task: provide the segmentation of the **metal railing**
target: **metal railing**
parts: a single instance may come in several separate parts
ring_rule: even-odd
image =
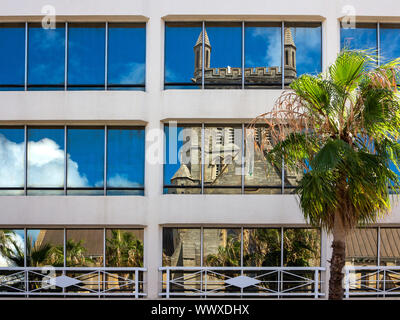
[[[9,296],[23,296],[27,297],[36,296],[94,296],[99,297],[108,296],[127,296],[137,298],[145,296],[144,289],[144,276],[145,268],[123,268],[101,267],[97,268],[85,267],[48,267],[0,267],[0,297]]]
[[[345,276],[344,280],[345,294],[345,298],[356,297],[393,297],[397,296],[400,297],[400,266],[345,266]]]
[[[166,298],[175,297],[255,297],[274,297],[278,298],[287,297],[307,297],[316,298],[323,297],[321,274],[326,269],[321,267],[161,267],[159,269],[162,275],[162,291],[159,295]]]

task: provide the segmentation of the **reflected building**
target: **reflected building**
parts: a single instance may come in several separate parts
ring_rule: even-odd
[[[233,127],[210,127],[205,129],[204,146],[204,165],[203,169],[204,193],[211,194],[241,194],[243,168],[244,170],[244,183],[245,193],[254,194],[282,194],[282,169],[266,160],[261,147],[261,141],[265,128],[246,129],[246,134],[251,134],[251,141],[255,140],[254,147],[245,157],[245,163],[242,168],[242,129]],[[189,138],[183,143],[191,146],[182,147],[180,151],[180,166],[170,180],[171,185],[181,186],[183,188],[169,188],[167,192],[175,194],[198,194],[201,183],[202,168],[201,161],[201,139],[191,138],[201,136],[201,127],[192,127],[185,130],[191,130],[188,134]],[[302,174],[291,170],[285,170],[284,177],[284,186],[293,191]]]
[[[225,88],[240,86],[242,81],[242,67],[229,66],[214,68],[211,67],[212,47],[206,30],[205,29],[204,38],[204,82],[208,88],[218,88],[222,86]],[[282,68],[278,66],[261,67],[248,67],[244,68],[244,76],[246,80],[246,85],[257,85],[261,88],[263,87],[280,89],[282,86]],[[288,84],[297,78],[296,61],[296,48],[290,28],[285,28],[284,37],[284,45],[285,63],[284,72],[285,84]],[[202,81],[203,47],[203,31],[199,35],[194,47],[194,72],[192,80],[193,83],[201,85]]]

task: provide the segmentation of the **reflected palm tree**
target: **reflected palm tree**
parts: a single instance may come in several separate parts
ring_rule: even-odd
[[[111,238],[106,240],[106,249],[107,265],[114,267],[143,267],[143,245],[142,241],[138,239],[135,235],[130,232],[119,230],[111,230]]]
[[[251,231],[251,235],[245,236],[243,242],[243,266],[251,266],[268,267],[281,265],[281,241],[278,229],[256,229]],[[286,229],[284,233],[284,253],[283,257],[285,266],[308,267],[318,264],[320,248],[319,241],[319,234],[315,230],[295,229]],[[241,262],[241,241],[233,238],[229,238],[225,246],[219,246],[217,253],[208,255],[206,259],[207,266],[240,266]],[[264,282],[258,285],[273,290],[277,290],[277,274],[269,274],[258,279]],[[289,275],[285,274],[285,281],[293,281],[292,286],[299,285],[295,283],[300,279],[295,275]],[[301,273],[301,277],[312,277],[314,274],[306,271]],[[251,277],[257,277],[261,272],[251,272],[246,274]],[[226,280],[227,277],[223,275],[216,275],[215,277],[221,280]],[[240,274],[229,274],[229,278]],[[290,287],[284,286],[283,290]]]

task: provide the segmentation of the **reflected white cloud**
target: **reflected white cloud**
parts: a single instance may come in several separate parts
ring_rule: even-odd
[[[4,135],[0,134],[0,187],[22,187],[24,184],[24,152],[23,143],[16,143],[8,140]]]
[[[126,84],[134,84],[143,83],[145,75],[145,65],[146,64],[133,62],[134,63],[130,63],[127,65],[123,65],[123,70],[126,70],[125,73],[121,73],[119,82],[117,83]]]
[[[141,185],[135,182],[130,181],[126,176],[117,174],[108,179],[107,184],[110,187],[140,187]]]
[[[64,151],[52,140],[46,138],[36,142],[32,141],[28,143],[28,151],[29,155],[28,168],[28,180],[29,186],[42,187],[62,186],[64,179]],[[0,134],[0,187],[22,187],[24,184],[24,142],[16,143],[8,140],[4,135]],[[79,173],[78,164],[68,157],[69,171],[68,177],[75,185],[84,186],[88,185],[87,178]]]
[[[265,66],[269,67],[274,66],[281,66],[281,33],[279,29],[275,29],[259,27],[255,27],[252,33],[252,37],[259,37],[264,41],[268,42],[268,46],[266,50],[263,58]],[[249,64],[257,64],[255,63],[251,63],[249,60]]]
[[[28,143],[28,186],[35,187],[62,187],[64,184],[64,151],[55,141],[45,138],[38,141],[32,141]],[[0,187],[23,187],[24,183],[24,142],[16,143],[8,140],[4,135],[0,134]],[[84,173],[79,172],[79,166],[77,162],[72,160],[68,153],[68,185],[71,187],[90,187],[88,179]],[[138,183],[130,181],[126,176],[117,174],[108,179],[108,185],[114,187],[136,187],[140,186]],[[95,187],[103,186],[103,180],[95,183]]]

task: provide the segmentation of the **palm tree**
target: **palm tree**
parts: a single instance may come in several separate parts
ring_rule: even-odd
[[[292,82],[289,90],[283,93],[272,110],[254,120],[254,124],[264,120],[269,136],[262,137],[263,147],[267,160],[282,168],[282,158],[285,164],[284,170],[299,170],[303,173],[296,190],[304,217],[311,225],[323,228],[333,234],[332,255],[330,262],[329,299],[343,299],[342,277],[342,270],[345,264],[345,247],[346,233],[357,226],[375,222],[380,217],[390,211],[390,189],[397,193],[400,186],[399,178],[390,166],[399,167],[400,146],[398,142],[400,123],[400,106],[397,94],[397,79],[400,62],[399,58],[377,68],[376,60],[364,51],[342,51],[326,72],[316,76],[304,75]]]

